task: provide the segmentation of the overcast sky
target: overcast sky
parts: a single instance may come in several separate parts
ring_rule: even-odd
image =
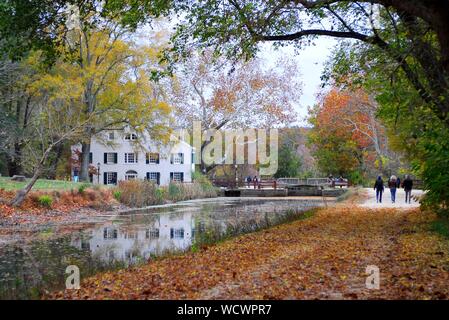
[[[307,114],[307,108],[314,105],[316,101],[316,95],[319,90],[321,82],[320,78],[326,61],[331,52],[332,47],[336,44],[336,40],[329,37],[320,37],[315,40],[315,46],[309,46],[296,53],[293,47],[284,47],[277,50],[274,49],[271,44],[263,44],[259,57],[273,62],[282,57],[291,57],[297,61],[301,75],[301,80],[303,84],[303,92],[301,98],[296,107],[300,120],[298,124],[301,125],[306,125],[305,121],[303,120]]]

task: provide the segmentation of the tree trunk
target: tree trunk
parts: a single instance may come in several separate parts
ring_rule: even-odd
[[[10,205],[16,207],[20,206],[31,189],[39,177],[40,174],[42,169],[42,164],[39,164],[36,170],[35,171],[33,176],[28,184],[22,189],[17,192],[15,197],[10,203]]]
[[[64,149],[64,144],[58,144],[60,145],[56,146],[55,155],[50,162],[49,166],[48,166],[50,170],[49,170],[47,175],[46,175],[48,179],[55,179],[57,174],[57,168],[60,160],[61,160]]]
[[[90,143],[90,139],[89,138],[89,142],[83,142],[82,145],[82,151],[80,165],[80,181],[88,182],[89,180],[89,161],[90,147],[91,147]]]
[[[12,156],[7,155],[7,162],[8,172],[9,176],[18,175],[22,175],[23,173],[23,168],[21,163],[22,159],[22,147],[20,142],[16,142],[15,144],[14,142],[14,152]]]

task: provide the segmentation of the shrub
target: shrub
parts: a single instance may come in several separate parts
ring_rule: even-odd
[[[204,177],[199,182],[198,180],[193,183],[183,183],[171,182],[168,187],[160,187],[152,182],[144,180],[120,181],[118,186],[113,194],[116,199],[125,204],[132,207],[141,207],[158,204],[162,204],[168,200],[173,201],[180,201],[201,198],[216,197],[218,193],[216,188]]]
[[[84,191],[90,186],[87,184],[83,184],[79,186],[78,191],[80,194],[84,194]]]
[[[181,183],[171,182],[170,183],[168,189],[168,194],[170,199],[174,201],[178,201],[183,200],[181,194],[181,189],[182,185]]]
[[[133,180],[129,181],[120,181],[117,188],[120,193],[120,197],[119,201],[129,206],[134,207],[142,207],[162,203],[161,195],[159,191],[156,191],[160,188],[154,183],[146,180]]]
[[[121,191],[119,190],[114,190],[113,193],[114,198],[118,201],[120,201],[121,195]]]
[[[53,200],[51,196],[49,195],[42,195],[38,197],[38,201],[41,206],[49,208],[51,207]]]

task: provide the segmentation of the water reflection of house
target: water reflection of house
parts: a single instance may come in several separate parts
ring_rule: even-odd
[[[78,236],[72,240],[71,244],[79,249],[90,250],[93,257],[105,262],[120,261],[131,263],[141,258],[147,259],[152,255],[158,255],[167,251],[182,250],[188,248],[192,243],[192,239],[194,235],[194,224],[191,213],[176,214],[176,215],[165,214],[153,216],[152,221],[141,223],[142,222],[132,224],[108,222],[95,229],[87,236]]]

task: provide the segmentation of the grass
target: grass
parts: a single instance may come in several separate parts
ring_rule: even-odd
[[[437,233],[448,239],[449,239],[449,219],[441,218],[439,218],[431,223],[431,229],[432,231]]]
[[[34,185],[32,190],[65,190],[78,189],[78,187],[86,183],[77,183],[70,181],[56,180],[38,179]],[[0,189],[4,189],[7,191],[13,191],[21,189],[27,184],[30,179],[28,179],[24,182],[19,182],[13,181],[8,177],[0,177]]]

